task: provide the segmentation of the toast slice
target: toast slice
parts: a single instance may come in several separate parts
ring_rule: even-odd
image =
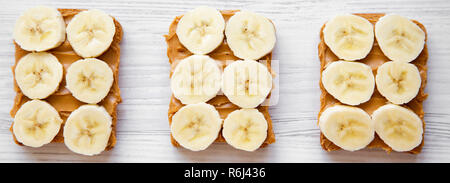
[[[425,129],[424,113],[423,108],[423,103],[429,94],[424,92],[427,81],[427,67],[428,53],[426,40],[427,35],[425,27],[419,21],[411,20],[416,24],[425,32],[425,44],[423,49],[419,56],[414,61],[410,62],[416,66],[419,70],[422,81],[419,92],[415,98],[408,103],[400,106],[409,108],[421,118],[423,123],[423,128]],[[369,65],[376,76],[377,68],[384,63],[391,60],[384,55],[375,39],[373,47],[369,54],[364,59],[357,61]],[[318,53],[320,61],[320,73],[321,75],[327,64],[331,62],[339,60],[337,56],[331,51],[329,47],[325,44],[323,31],[325,24],[321,27],[320,36],[320,42],[318,46]],[[370,116],[375,109],[389,102],[385,98],[375,89],[371,98],[368,102],[355,106],[364,109]],[[318,115],[318,119],[325,109],[336,104],[342,104],[328,93],[320,80],[319,83],[321,92],[320,101],[320,111]],[[332,151],[342,149],[334,144],[321,133],[320,138],[320,143],[323,149],[327,151]],[[386,144],[375,134],[375,138],[366,148],[381,148],[387,152],[391,152],[393,150]],[[354,14],[369,20],[373,25],[385,14],[378,13],[370,13],[366,14]],[[408,152],[409,153],[416,154],[420,153],[424,143],[424,137],[420,145]]]
[[[97,58],[106,62],[112,69],[114,76],[114,81],[110,91],[108,94],[98,105],[103,106],[112,117],[112,130],[110,138],[107,145],[106,150],[112,149],[116,143],[117,106],[122,101],[118,82],[120,57],[120,43],[122,39],[123,32],[121,24],[115,19],[114,20],[116,31],[113,40],[109,48],[101,55]],[[63,66],[64,74],[58,90],[44,100],[53,106],[59,113],[64,122],[65,122],[70,113],[80,106],[86,104],[74,98],[66,87],[65,76],[67,68],[74,62],[82,58],[75,53],[67,39],[66,38],[65,42],[58,47],[47,51],[57,57]],[[14,77],[14,89],[16,93],[13,106],[10,112],[11,117],[14,118],[17,111],[24,103],[30,100],[21,91],[17,84],[17,83]],[[74,16],[84,9],[58,9],[61,13],[67,25]],[[18,44],[14,42],[15,46],[15,63],[12,67],[13,77],[15,68],[19,60],[24,56],[30,52],[22,49]],[[60,143],[64,142],[63,133],[63,128],[61,128],[59,132],[53,140],[52,142]],[[17,144],[22,145],[15,137],[13,133],[14,140]],[[12,124],[10,130],[12,134]]]
[[[171,64],[171,75],[179,61],[193,54],[183,46],[176,35],[176,30],[178,23],[182,16],[177,16],[170,25],[168,35],[164,35],[168,46],[167,51],[167,55],[169,59],[169,63]],[[207,55],[216,60],[220,68],[224,69],[230,60],[242,60],[235,56],[224,39],[222,43],[213,51]],[[218,95],[206,103],[213,105],[218,111],[222,119],[226,118],[228,114],[241,108],[231,103],[225,95]],[[268,111],[269,107],[260,105],[257,108],[264,116],[268,123],[268,130],[267,137],[261,147],[264,147],[275,142],[275,135],[273,131],[271,118]],[[184,106],[181,102],[172,95],[170,100],[168,114],[169,124],[171,124],[173,115],[182,107]],[[271,67],[272,52],[258,60],[266,62],[270,73],[275,74],[271,68]],[[226,22],[227,20],[239,10],[226,10],[221,12]],[[221,132],[220,132],[215,142],[225,142]],[[180,146],[171,134],[171,141],[174,146],[178,147]],[[270,99],[270,93],[268,97]]]

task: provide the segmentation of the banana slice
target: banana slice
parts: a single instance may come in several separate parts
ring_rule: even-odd
[[[82,57],[86,58],[99,56],[107,50],[110,46],[113,40],[114,35],[116,31],[114,22],[113,18],[104,12],[96,9],[91,10],[83,11],[74,16],[68,25],[66,30],[67,34],[68,40],[70,44],[76,53]]]
[[[400,152],[409,151],[420,145],[422,141],[423,129],[423,125],[421,120],[415,113],[408,109],[392,104],[388,104],[379,108],[373,112],[372,117],[375,123],[375,130],[379,137],[389,146],[394,150]]]
[[[236,61],[228,65],[224,70],[222,77],[222,91],[233,104],[237,105],[242,108],[255,108],[264,101],[270,92],[272,88],[272,76],[269,72],[266,66],[258,62],[251,60],[247,60],[243,61]]]
[[[267,122],[263,114],[256,109],[239,109],[241,110],[236,110],[230,113],[224,121],[222,133],[227,143],[236,148],[247,151],[254,151],[260,147],[267,137],[267,131],[268,127]]]
[[[332,51],[335,55],[341,59],[351,61],[362,59],[366,57],[371,50],[373,45],[374,39],[373,25],[366,19],[356,15],[340,15],[335,17],[326,23],[325,27],[323,30],[324,36],[324,40],[326,44]]]
[[[14,71],[17,84],[26,97],[33,99],[43,99],[47,97],[56,91],[62,79],[63,73],[63,68],[61,64],[55,56],[49,53],[45,52],[41,52],[37,53],[30,53],[22,57],[17,64]]]
[[[394,61],[410,62],[417,58],[423,49],[425,42],[425,34],[423,30],[417,25],[410,20],[404,17],[397,15],[392,14],[381,17],[375,25],[375,36],[380,47],[383,53],[390,59]]]
[[[402,104],[407,103],[413,99],[418,93],[421,85],[421,79],[419,71],[415,65],[409,63],[401,62],[397,62],[391,61],[385,63],[378,68],[376,78],[376,83],[378,91],[391,102],[395,104]]]
[[[182,146],[187,149],[194,151],[198,151],[203,150],[213,143],[218,136],[220,130],[222,125],[222,120],[218,112],[212,105],[204,103],[200,103],[196,104],[190,104],[183,107],[173,115],[172,120],[171,127],[171,131],[172,135],[177,142]]]
[[[73,152],[89,156],[98,154],[105,150],[109,140],[111,134],[112,128],[112,118],[109,114],[103,107],[95,105],[82,105],[77,109],[72,112],[69,116],[64,126],[63,136],[65,145]]]
[[[374,76],[370,67],[362,63],[356,62],[336,61],[329,64],[323,72],[322,75],[322,81],[323,85],[327,92],[342,103],[350,105],[358,105],[367,101],[371,98],[374,90],[375,84]]]
[[[328,108],[324,111],[323,111],[319,119],[319,126],[321,131],[327,139],[331,141],[336,145],[347,151],[354,151],[359,150],[367,146],[374,138],[375,130],[374,123],[368,114],[360,108],[341,105],[337,105]]]
[[[45,51],[57,47],[65,41],[65,23],[63,18],[61,14],[57,9],[45,6],[38,6],[29,9],[22,14],[16,22],[14,27],[13,36],[16,43],[23,49],[29,51]]]
[[[23,104],[17,112],[14,118],[13,131],[15,138],[21,143],[27,146],[34,147],[40,147],[51,142],[58,133],[61,125],[63,121],[54,107],[44,101],[38,100],[32,100]]]
[[[193,104],[201,102],[206,102],[216,96],[220,89],[221,75],[221,71],[218,66],[215,60],[206,55],[193,55],[184,59],[178,63],[172,75],[171,80],[171,88],[175,97],[180,100],[184,104]]]
[[[272,51],[275,45],[276,39],[275,28],[272,22],[268,19],[261,15],[251,12],[245,11],[241,11],[243,12],[238,12],[229,19],[226,26],[225,31],[226,39],[228,44],[234,55],[242,59],[256,60],[264,56]]]
[[[223,31],[224,33],[225,22],[223,17],[221,13],[217,10],[213,8],[209,7],[202,6],[186,13],[179,21],[177,26],[176,33],[181,43],[191,52],[195,54],[205,54],[209,53],[219,46],[222,42],[224,37]]]
[[[79,60],[71,64],[67,70],[66,79],[67,88],[72,94],[76,98],[81,101],[86,103],[95,104],[101,101],[109,92],[114,80],[112,71],[110,67],[104,61],[94,58],[85,59]]]

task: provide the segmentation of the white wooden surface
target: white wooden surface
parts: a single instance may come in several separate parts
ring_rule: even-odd
[[[141,0],[52,1],[48,0],[34,1],[12,0],[0,0],[0,162],[450,162],[450,1],[443,0],[421,1],[376,0],[366,1],[358,0],[344,1],[322,0],[257,1],[251,0],[219,0],[215,1],[197,0],[184,1],[180,0],[149,1]],[[118,19],[124,28],[124,39],[122,43],[120,82],[123,100],[118,109],[118,142],[113,150],[94,157],[79,156],[69,151],[64,144],[52,144],[36,149],[18,146],[13,141],[9,129],[12,119],[9,115],[14,95],[12,73],[10,69],[14,61],[14,48],[12,42],[12,31],[15,20],[26,8],[42,4],[60,8],[97,8],[105,11]],[[169,82],[169,64],[166,55],[166,45],[163,37],[174,17],[200,5],[206,5],[222,9],[246,9],[260,13],[273,20],[276,26],[278,39],[274,53],[274,59],[280,61],[279,78],[280,95],[279,104],[270,108],[277,140],[275,144],[252,153],[239,151],[226,144],[216,144],[201,152],[191,152],[187,150],[174,148],[170,143],[167,113],[170,93]],[[319,144],[319,131],[316,123],[319,106],[319,63],[317,55],[320,28],[325,21],[338,13],[379,12],[396,13],[418,20],[425,25],[428,31],[429,64],[427,92],[431,95],[425,103],[426,119],[425,145],[421,154],[415,155],[400,153],[387,154],[380,150],[365,150],[353,153],[341,151],[329,153],[322,150]]]

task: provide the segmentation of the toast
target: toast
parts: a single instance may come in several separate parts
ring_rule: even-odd
[[[422,82],[417,96],[408,103],[401,105],[402,106],[410,109],[421,118],[424,130],[425,128],[424,114],[423,107],[423,103],[428,95],[424,90],[427,83],[427,67],[428,53],[426,41],[427,34],[424,26],[416,20],[411,20],[416,24],[425,32],[425,44],[423,49],[419,56],[415,60],[410,63],[415,65],[418,68]],[[376,75],[378,67],[384,63],[391,60],[383,54],[375,39],[373,47],[369,54],[364,59],[357,61],[369,65],[372,69],[374,75]],[[321,27],[320,36],[320,42],[318,46],[318,54],[320,61],[320,73],[322,78],[322,73],[326,66],[331,62],[339,60],[337,56],[331,51],[329,47],[325,44],[323,31],[325,24]],[[386,98],[384,97],[375,89],[373,94],[370,100],[354,107],[363,108],[370,116],[374,110],[388,102]],[[320,111],[317,118],[320,118],[321,113],[327,108],[337,104],[342,104],[327,92],[320,79],[319,83],[321,92],[320,101]],[[393,149],[391,148],[381,140],[379,136],[375,134],[375,138],[366,148],[380,148],[390,153]],[[327,151],[332,151],[342,149],[334,144],[321,133],[320,138],[320,143],[323,149]],[[354,14],[364,18],[374,25],[384,14],[378,13],[371,13],[367,14]],[[420,153],[424,143],[424,138],[422,138],[421,144],[407,153],[417,154]]]
[[[118,82],[120,57],[120,43],[122,39],[123,31],[121,25],[117,20],[113,18],[116,30],[113,40],[109,48],[101,55],[95,58],[105,61],[112,69],[114,77],[114,81],[108,94],[98,105],[103,106],[112,118],[112,131],[107,145],[106,150],[110,150],[115,146],[116,142],[117,107],[118,104],[122,101]],[[63,66],[64,74],[58,90],[43,100],[49,103],[56,109],[63,120],[65,122],[69,115],[80,106],[86,104],[74,98],[66,87],[65,76],[67,68],[74,62],[82,58],[75,53],[67,39],[60,46],[47,51],[48,52],[56,56]],[[10,112],[11,117],[14,117],[19,108],[30,99],[23,94],[14,77],[14,89],[16,93],[13,106]],[[67,26],[73,16],[84,10],[82,9],[58,9],[62,15]],[[15,63],[12,67],[13,76],[18,61],[24,56],[30,52],[22,49],[18,44],[14,42],[15,46]],[[60,143],[64,142],[63,131],[62,127],[59,132],[55,137],[52,142]],[[17,141],[13,133],[14,140],[18,145],[23,145]],[[13,123],[10,130],[12,132]]]
[[[177,16],[170,25],[168,35],[164,35],[168,46],[167,51],[167,55],[169,59],[169,63],[171,64],[171,71],[170,76],[171,76],[178,62],[187,57],[193,54],[183,46],[176,35],[176,30],[178,23],[182,16]],[[225,38],[220,45],[213,51],[208,54],[207,55],[216,60],[220,68],[224,69],[230,60],[241,60],[233,54],[226,41]],[[241,108],[231,103],[225,95],[217,95],[206,103],[213,105],[219,113],[222,119],[225,119],[229,113],[230,113]],[[273,131],[271,118],[268,111],[269,107],[260,105],[257,108],[264,116],[268,123],[267,137],[261,147],[264,147],[275,142],[275,135]],[[172,95],[170,99],[168,114],[169,124],[171,124],[173,115],[182,107],[184,106],[181,102]],[[272,52],[271,52],[259,59],[261,61],[266,61],[268,70],[273,74],[274,74],[271,68]],[[239,10],[226,10],[220,12],[226,21]],[[215,142],[226,142],[221,132],[220,132]],[[174,146],[178,147],[180,146],[171,134],[171,141]],[[270,98],[270,95],[266,98]]]

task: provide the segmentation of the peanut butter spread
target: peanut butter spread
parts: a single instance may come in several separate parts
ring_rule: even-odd
[[[171,76],[178,62],[193,54],[183,46],[176,35],[176,31],[178,23],[182,16],[177,16],[170,26],[168,35],[165,35],[166,41],[168,46],[167,53],[171,67],[171,71],[170,76]],[[208,54],[211,58],[215,59],[220,68],[223,69],[232,61],[241,60],[233,54],[226,41],[225,37],[223,41],[215,50]],[[206,103],[213,105],[218,111],[222,119],[226,118],[228,114],[241,108],[231,103],[225,95],[218,95]],[[268,110],[269,106],[258,106],[257,108],[264,116],[268,123],[268,130],[267,137],[262,146],[263,147],[275,142],[275,136],[273,132],[272,123]],[[172,117],[180,108],[184,106],[181,102],[172,95],[170,101],[168,113],[169,123],[170,125],[172,121]],[[271,52],[258,60],[266,61],[269,72],[273,73],[271,69],[271,61],[272,53]],[[239,10],[225,10],[227,11],[221,11],[226,23],[229,18],[235,14]],[[226,142],[220,132],[216,142]],[[171,141],[174,146],[179,146],[175,139],[171,135]],[[268,97],[270,97],[270,93]]]
[[[112,69],[114,76],[114,82],[108,94],[98,105],[103,106],[112,118],[112,132],[106,150],[113,148],[116,142],[117,105],[121,102],[120,90],[118,82],[120,55],[120,48],[119,44],[121,41],[123,32],[120,23],[114,19],[116,30],[113,40],[110,47],[103,54],[97,58],[106,62]],[[83,58],[76,54],[67,40],[63,44],[56,48],[46,51],[57,57],[59,61],[63,66],[64,74],[58,90],[54,93],[44,100],[53,106],[59,113],[64,122],[71,113],[80,106],[86,104],[73,97],[69,90],[66,88],[65,77],[66,69],[74,62]],[[30,100],[21,91],[17,84],[16,80],[14,78],[14,90],[16,91],[16,95],[13,107],[10,112],[11,117],[14,117],[17,111],[21,106],[21,105]],[[67,25],[74,16],[84,10],[78,9],[59,9]],[[18,61],[29,52],[22,49],[15,42],[15,64],[12,68],[13,74]],[[59,132],[52,142],[64,142],[63,134],[63,130],[62,126]],[[16,139],[13,134],[14,139],[17,144],[21,145]],[[12,133],[12,124],[10,130]]]
[[[427,81],[427,64],[428,54],[427,45],[426,42],[420,55],[413,61],[411,63],[415,65],[419,70],[422,82],[417,96],[407,104],[402,105],[402,106],[410,109],[422,119],[423,124],[423,128],[425,128],[423,105],[424,100],[427,98],[428,94],[424,91]],[[375,39],[373,47],[367,57],[359,61],[371,67],[375,77],[377,72],[377,68],[384,63],[391,60],[384,55]],[[320,74],[330,62],[339,60],[337,56],[331,51],[329,47],[325,44],[323,32],[325,25],[323,25],[320,34],[320,42],[318,46],[318,52],[321,66],[320,70]],[[370,100],[357,106],[365,111],[366,111],[370,116],[375,109],[389,102],[384,98],[376,88]],[[320,82],[321,95],[320,99],[321,105],[318,117],[320,117],[321,113],[327,108],[337,104],[342,104],[328,93],[325,89],[321,81]],[[328,151],[337,150],[341,148],[334,144],[321,133],[320,137],[320,141],[322,148]],[[374,139],[368,146],[368,148],[381,148],[388,152],[393,150],[376,135]],[[384,16],[384,14],[354,14],[365,18],[375,25],[380,17]],[[419,154],[424,144],[424,139],[422,139],[422,143],[418,146],[408,153]],[[411,20],[416,24],[426,33],[425,27],[420,23],[414,20]]]

